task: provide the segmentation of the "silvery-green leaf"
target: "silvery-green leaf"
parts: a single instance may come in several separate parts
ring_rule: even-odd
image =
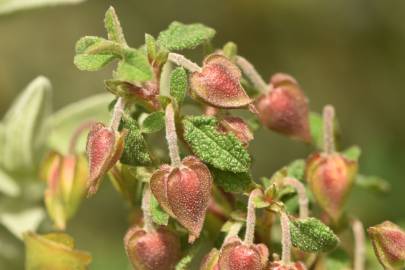
[[[110,115],[108,111],[108,105],[114,97],[110,94],[98,94],[68,105],[59,110],[48,118],[49,125],[53,126],[48,142],[48,146],[63,153],[67,152],[70,138],[75,129],[83,123],[93,121],[98,121],[106,123],[109,121]],[[84,150],[85,142],[88,133],[84,131],[79,140],[78,144],[81,148],[76,150]]]
[[[33,168],[36,160],[39,158],[38,151],[42,150],[49,127],[45,124],[45,120],[51,112],[51,84],[47,78],[41,76],[33,80],[19,96],[14,102],[12,106],[4,117],[4,148],[2,154],[4,156],[3,165],[5,169],[12,171],[28,170]]]
[[[2,170],[0,168],[0,193],[2,193],[9,196],[14,197],[18,196],[20,193],[20,188],[16,183],[14,179],[7,174]]]
[[[0,14],[2,14],[14,12],[20,10],[26,9],[37,8],[44,6],[54,6],[64,4],[74,4],[86,1],[84,0],[0,0]]]
[[[36,231],[39,225],[45,216],[44,210],[40,208],[34,208],[17,213],[4,213],[0,215],[0,223],[4,226],[13,234],[18,238],[22,240],[23,233],[29,231]]]

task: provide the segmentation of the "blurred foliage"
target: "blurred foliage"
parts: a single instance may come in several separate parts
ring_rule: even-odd
[[[361,171],[367,174],[379,175],[388,180],[392,186],[390,194],[383,196],[357,188],[354,192],[349,206],[352,214],[362,217],[367,226],[388,219],[397,222],[405,219],[403,194],[405,183],[402,179],[402,165],[405,161],[405,126],[401,122],[403,115],[400,111],[405,95],[401,88],[405,86],[405,78],[401,64],[405,58],[405,27],[401,20],[405,14],[405,1],[360,0],[354,1],[286,0],[225,0],[221,1],[151,0],[91,0],[79,5],[30,10],[0,16],[0,31],[2,38],[0,49],[0,115],[4,114],[12,101],[31,79],[40,74],[46,75],[52,82],[54,90],[53,98],[56,109],[92,94],[105,92],[102,80],[110,75],[110,68],[98,73],[82,73],[73,66],[74,47],[75,41],[85,34],[104,35],[104,29],[100,21],[109,5],[113,4],[119,13],[123,27],[132,30],[126,34],[127,42],[135,47],[143,42],[145,32],[155,35],[174,20],[186,23],[201,22],[216,29],[219,35],[214,41],[217,48],[230,40],[238,44],[239,52],[254,63],[265,79],[273,73],[280,71],[290,73],[296,77],[309,98],[311,109],[319,112],[323,105],[329,103],[335,105],[342,134],[342,145],[358,144],[362,148]],[[122,243],[122,238],[127,227],[127,207],[113,190],[112,185],[103,185],[98,196],[85,202],[68,228],[68,233],[74,236],[80,249],[91,251],[94,259],[90,269],[129,269]],[[257,154],[253,163],[254,177],[270,176],[278,169],[292,160],[306,157],[309,149],[266,130],[260,130],[249,151]],[[0,258],[0,269],[21,269],[23,251],[22,244],[4,229],[0,228],[2,254]],[[202,56],[194,53],[191,57],[200,62]],[[0,193],[0,205],[4,199]]]

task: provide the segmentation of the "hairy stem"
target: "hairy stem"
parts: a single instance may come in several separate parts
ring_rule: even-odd
[[[363,225],[361,221],[357,219],[356,219],[352,221],[352,229],[354,237],[355,242],[354,259],[354,270],[364,270],[365,260],[365,238],[364,229]]]
[[[284,178],[284,183],[293,187],[296,189],[298,195],[299,211],[299,217],[302,218],[307,218],[309,213],[308,206],[308,198],[307,196],[305,187],[303,183],[296,179],[291,177],[288,177]]]
[[[83,122],[74,132],[71,138],[70,139],[68,151],[69,154],[74,154],[75,152],[77,143],[79,138],[83,131],[84,131],[91,128],[95,123],[95,121],[85,121],[87,122]]]
[[[291,260],[291,248],[292,244],[291,241],[291,237],[289,225],[289,219],[286,213],[284,212],[280,212],[280,222],[282,234],[282,260],[283,264],[287,265],[290,264]]]
[[[170,160],[171,160],[171,165],[175,167],[179,167],[181,165],[181,161],[179,153],[178,142],[175,124],[175,115],[174,111],[173,106],[172,104],[168,104],[166,108],[165,120],[166,126],[166,139],[168,144]]]
[[[243,72],[249,79],[252,83],[256,89],[258,89],[261,93],[265,93],[269,91],[269,87],[254,67],[248,60],[241,56],[236,56],[235,61],[236,59],[236,63]]]
[[[168,60],[178,65],[183,67],[191,72],[201,72],[202,70],[202,68],[195,63],[188,59],[183,56],[183,55],[175,53],[169,53],[168,58]]]
[[[111,129],[112,129],[115,131],[117,131],[119,127],[121,119],[125,109],[125,102],[123,98],[121,97],[120,96],[117,100],[113,110],[113,113],[110,125]]]
[[[325,153],[330,154],[334,152],[335,151],[334,130],[334,123],[335,111],[333,106],[331,105],[326,105],[323,110],[323,131],[324,151]]]
[[[262,191],[259,189],[254,189],[250,194],[248,202],[247,215],[246,224],[246,228],[244,242],[245,244],[249,245],[253,244],[254,238],[255,229],[256,221],[256,217],[254,201],[255,198],[262,195]]]
[[[149,184],[146,184],[144,188],[144,191],[142,201],[142,207],[144,224],[144,228],[146,232],[153,232],[155,229],[153,223],[152,214],[151,216],[150,208],[151,190],[150,192]]]

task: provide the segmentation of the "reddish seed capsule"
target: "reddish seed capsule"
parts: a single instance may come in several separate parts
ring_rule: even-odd
[[[337,153],[330,154],[322,153],[317,153],[308,158],[306,166],[306,178],[313,193],[317,201],[323,210],[331,217],[334,222],[338,222],[341,216],[346,199],[349,194],[353,184],[354,178],[357,172],[357,162],[349,160]]]
[[[368,228],[368,233],[372,241],[373,247],[378,259],[385,269],[403,269],[405,266],[405,231],[395,224],[388,221],[386,221],[378,225]]]
[[[248,146],[249,142],[253,139],[253,135],[248,126],[244,121],[244,120],[238,117],[232,117],[228,116],[221,120],[219,128],[220,131],[225,132],[230,132],[234,134],[242,143],[243,145]]]
[[[268,262],[268,256],[269,252],[266,246],[262,244],[252,245],[247,245],[238,239],[234,238],[226,243],[220,252],[219,261],[219,269],[222,270],[265,270],[267,266]]]
[[[270,268],[267,270],[305,270],[307,269],[305,265],[303,263],[299,262],[297,262],[291,263],[287,265],[283,264],[283,262],[279,261],[275,261],[277,262],[273,262],[270,264]]]
[[[212,177],[209,170],[206,165],[197,158],[193,156],[189,156],[182,160],[182,165],[178,168],[167,165],[161,166],[152,176],[150,181],[151,191],[165,211],[178,220],[190,233],[189,241],[191,242],[198,238],[203,226],[206,212],[209,202],[212,184]]]
[[[173,234],[165,229],[161,228],[152,232],[147,232],[139,227],[135,227],[130,229],[125,236],[124,241],[126,252],[134,268],[138,270],[169,270],[174,269],[175,266],[180,257],[181,252],[180,247],[180,243],[177,237]]]
[[[92,127],[88,136],[86,151],[88,156],[90,174],[88,184],[88,194],[91,195],[97,191],[102,176],[110,170],[119,159],[124,149],[124,139],[126,132],[121,132],[115,131],[110,128],[106,127],[101,123],[97,123]]]
[[[271,78],[271,82],[273,89],[268,93],[264,94],[257,99],[256,106],[262,123],[269,128],[293,138],[307,142],[311,142],[311,138],[309,126],[309,115],[307,99],[294,78],[286,74],[278,73]]]
[[[251,103],[251,100],[243,88],[240,83],[241,73],[238,67],[227,58],[225,56],[218,54],[213,54],[205,58],[201,72],[195,72],[191,75],[190,84],[193,96],[194,96],[213,106],[221,108],[237,108],[244,107]]]

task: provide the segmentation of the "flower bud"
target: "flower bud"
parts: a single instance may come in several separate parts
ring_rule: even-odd
[[[352,187],[357,170],[358,165],[356,161],[349,160],[337,153],[330,154],[322,153],[317,153],[308,158],[306,166],[306,178],[309,184],[311,190],[314,195],[316,200],[322,209],[331,217],[334,222],[338,222],[341,216],[346,199]]]
[[[404,269],[405,265],[405,231],[395,224],[388,221],[386,221],[378,225],[368,228],[368,233],[372,241],[373,247],[378,259],[385,269]]]
[[[247,269],[252,270],[265,270],[267,266],[269,253],[267,247],[263,244],[259,244],[247,245],[241,241],[237,238],[234,238],[227,241],[227,242],[223,247],[220,252],[219,261],[219,269],[224,270],[243,270]]]
[[[229,132],[233,133],[244,146],[248,146],[249,142],[253,139],[253,135],[248,126],[244,121],[244,120],[238,117],[230,117],[230,116],[223,119],[222,119],[219,125],[219,130],[223,132]]]
[[[90,174],[88,182],[88,191],[89,195],[93,195],[97,190],[101,179],[114,165],[119,160],[124,148],[124,140],[126,132],[121,132],[115,131],[110,128],[106,127],[101,123],[97,123],[92,127],[88,136],[86,151],[88,156]]]
[[[307,269],[305,265],[303,263],[299,262],[294,262],[287,265],[285,264],[281,261],[275,261],[270,264],[270,266],[269,270],[305,270]]]
[[[160,228],[151,232],[146,232],[145,230],[138,227],[134,227],[129,230],[125,236],[124,241],[126,252],[135,270],[169,270],[174,269],[175,266],[180,257],[181,252],[179,239],[173,234],[167,230]]]
[[[209,170],[206,165],[197,158],[193,156],[187,156],[182,162],[179,168],[166,165],[161,166],[152,176],[150,180],[151,191],[158,201],[162,208],[174,218],[188,230],[190,234],[189,241],[191,242],[198,238],[203,226],[206,212],[209,202],[212,183],[212,177]]]
[[[49,215],[55,224],[60,229],[65,229],[66,221],[75,214],[80,203],[85,194],[88,175],[87,162],[84,156],[80,155],[72,155],[72,154],[64,156],[55,152],[51,152],[42,164],[41,173],[41,178],[47,181],[48,186],[45,192],[45,204]]]
[[[256,106],[262,123],[269,128],[293,138],[307,142],[311,142],[311,138],[309,126],[309,116],[307,99],[294,78],[286,74],[278,73],[271,78],[271,82],[273,89],[267,93],[262,95],[257,99]]]
[[[251,100],[243,88],[240,83],[241,73],[238,67],[227,58],[225,56],[218,54],[213,54],[205,58],[201,72],[195,72],[191,75],[190,84],[193,96],[194,96],[213,106],[221,108],[237,108],[244,107],[251,103]]]

